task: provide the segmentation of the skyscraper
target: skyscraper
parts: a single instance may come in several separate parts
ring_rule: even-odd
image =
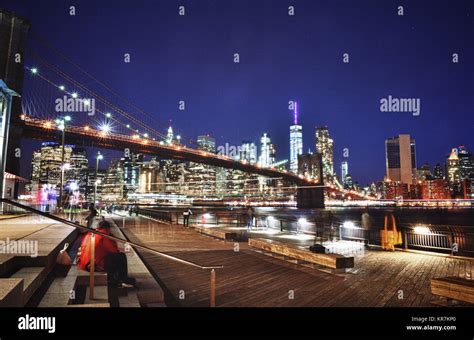
[[[170,126],[167,131],[166,143],[168,144],[172,144],[174,139],[174,135],[172,127]]]
[[[161,182],[160,171],[160,163],[155,157],[148,161],[144,161],[140,168],[140,172],[139,187],[138,191],[143,194],[155,193],[164,187],[159,183]]]
[[[465,179],[469,177],[470,175],[474,175],[474,159],[471,153],[467,151],[467,149],[463,146],[459,146],[458,149],[459,165],[460,179]]]
[[[433,176],[431,172],[430,165],[427,163],[424,164],[416,170],[416,179],[419,181],[424,181],[424,180],[432,178]]]
[[[41,149],[33,152],[32,159],[32,163],[31,182],[29,186],[29,190],[32,195],[36,195],[41,188],[45,185],[52,189],[59,191],[62,170],[61,172],[62,145],[52,142],[43,142]],[[88,161],[86,155],[86,150],[77,148],[72,145],[65,145],[64,164],[64,183],[66,188],[70,188],[73,182],[75,188],[83,194],[86,190],[87,181]]]
[[[433,178],[438,179],[443,179],[444,177],[444,171],[442,166],[440,165],[442,164],[437,163],[434,168],[433,171]]]
[[[101,198],[105,201],[110,202],[116,202],[124,198],[123,174],[123,165],[121,160],[113,160],[109,165],[105,173],[103,181],[101,194],[102,194]]]
[[[131,194],[136,192],[139,186],[140,170],[143,163],[143,154],[138,154],[132,153],[125,157],[123,161],[123,166],[124,196]]]
[[[412,184],[416,178],[416,151],[415,140],[411,138],[409,134],[403,134],[386,140],[385,143],[386,165],[386,178],[389,180],[399,182],[406,184]]]
[[[261,147],[260,151],[259,164],[262,167],[268,167],[272,165],[272,157],[274,162],[275,153],[275,149],[274,146],[271,142],[270,136],[265,133],[261,137],[260,141]]]
[[[67,185],[69,185],[73,182],[77,187],[80,193],[83,194],[85,193],[87,183],[88,163],[87,154],[85,149],[78,148],[74,148],[70,158],[70,165],[68,170],[66,171],[65,178]]]
[[[342,182],[343,184],[344,189],[350,190],[354,189],[354,183],[350,174],[346,174]]]
[[[214,138],[208,135],[202,135],[197,137],[197,141],[198,147],[199,150],[203,150],[212,153],[216,153],[216,142]]]
[[[448,181],[452,184],[458,183],[460,180],[460,167],[458,153],[458,149],[454,148],[453,148],[449,156],[446,161],[446,174]]]
[[[298,124],[298,117],[297,104],[295,101],[294,106],[294,124],[290,126],[290,171],[294,173],[298,173],[298,156],[302,154],[303,147],[302,130],[302,126]]]
[[[197,195],[202,194],[207,195],[216,193],[216,168],[213,166],[200,163],[190,162],[188,166],[187,178],[186,180],[189,192],[193,193]],[[197,145],[198,149],[211,153],[216,153],[216,143],[214,138],[208,135],[202,135],[197,137]]]
[[[345,179],[349,172],[348,171],[348,162],[345,160],[341,162],[341,183],[344,183]]]
[[[322,157],[323,175],[323,179],[325,183],[330,183],[334,181],[334,167],[333,144],[334,144],[333,139],[330,138],[329,131],[327,127],[316,127],[316,148],[317,152],[321,153]]]
[[[257,146],[252,142],[247,141],[243,141],[240,147],[239,154],[239,159],[241,160],[245,160],[251,164],[256,164],[257,162]]]

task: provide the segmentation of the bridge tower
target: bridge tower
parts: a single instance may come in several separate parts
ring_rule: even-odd
[[[299,183],[297,191],[297,207],[304,209],[325,209],[324,196],[324,181],[323,166],[322,157],[321,153],[317,153],[318,159],[318,171],[319,181],[316,183]]]

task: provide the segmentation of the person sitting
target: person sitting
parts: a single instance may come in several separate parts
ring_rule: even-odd
[[[98,234],[95,234],[95,253],[94,270],[107,272],[108,285],[120,288],[131,288],[135,283],[134,279],[128,277],[127,259],[126,254],[120,251],[115,240],[113,240]],[[91,239],[92,233],[90,232],[85,236],[80,249],[80,253],[78,262],[78,266],[80,269],[90,271]],[[111,235],[109,222],[105,221],[101,221],[98,226],[97,231],[107,235]]]

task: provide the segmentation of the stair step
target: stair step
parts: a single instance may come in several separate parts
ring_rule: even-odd
[[[78,285],[82,285],[86,286],[89,285],[90,281],[90,272],[79,269],[77,271],[77,279],[76,284]],[[102,286],[107,285],[107,273],[103,272],[94,272],[94,276],[95,286]]]
[[[37,307],[67,307],[71,296],[71,291],[73,291],[76,283],[77,275],[77,266],[73,265],[70,269],[66,277],[56,277],[51,284]]]
[[[14,270],[15,266],[15,257],[14,255],[6,254],[0,254],[0,277],[5,277]]]
[[[81,308],[110,308],[110,304],[108,303],[95,303],[91,304],[85,304],[69,305],[66,307]]]
[[[24,280],[21,278],[0,278],[0,307],[23,307],[22,300],[23,302],[23,284]]]
[[[119,296],[119,307],[141,307],[136,288],[133,288],[129,289],[124,289],[128,293],[124,296]]]
[[[24,280],[23,289],[22,305],[24,306],[29,300],[39,287],[42,285],[48,274],[48,270],[44,267],[24,267],[19,270],[10,277],[13,278],[19,278]]]
[[[21,239],[23,241],[29,241],[29,240],[37,242],[38,246],[38,256],[33,258],[29,255],[19,256],[18,257],[22,266],[51,266],[55,263],[58,252],[63,248],[65,243],[69,243],[74,240],[77,234],[77,230],[75,228],[62,224],[54,224],[50,226],[33,233]]]
[[[87,286],[86,291],[86,295],[85,299],[84,304],[92,304],[90,305],[109,303],[108,298],[108,287],[106,286],[94,286],[94,299],[89,299],[90,288],[91,287]]]

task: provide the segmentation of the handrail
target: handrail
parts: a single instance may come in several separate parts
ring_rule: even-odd
[[[44,217],[46,217],[61,223],[98,235],[123,243],[129,244],[133,246],[155,254],[172,260],[178,262],[198,268],[207,270],[212,269],[220,269],[224,268],[223,265],[213,266],[203,266],[189,261],[183,260],[173,256],[160,252],[154,249],[137,243],[122,239],[112,235],[105,234],[96,230],[88,228],[79,224],[72,222],[48,213],[43,212],[9,199],[0,198],[0,202],[3,202],[9,204]]]

